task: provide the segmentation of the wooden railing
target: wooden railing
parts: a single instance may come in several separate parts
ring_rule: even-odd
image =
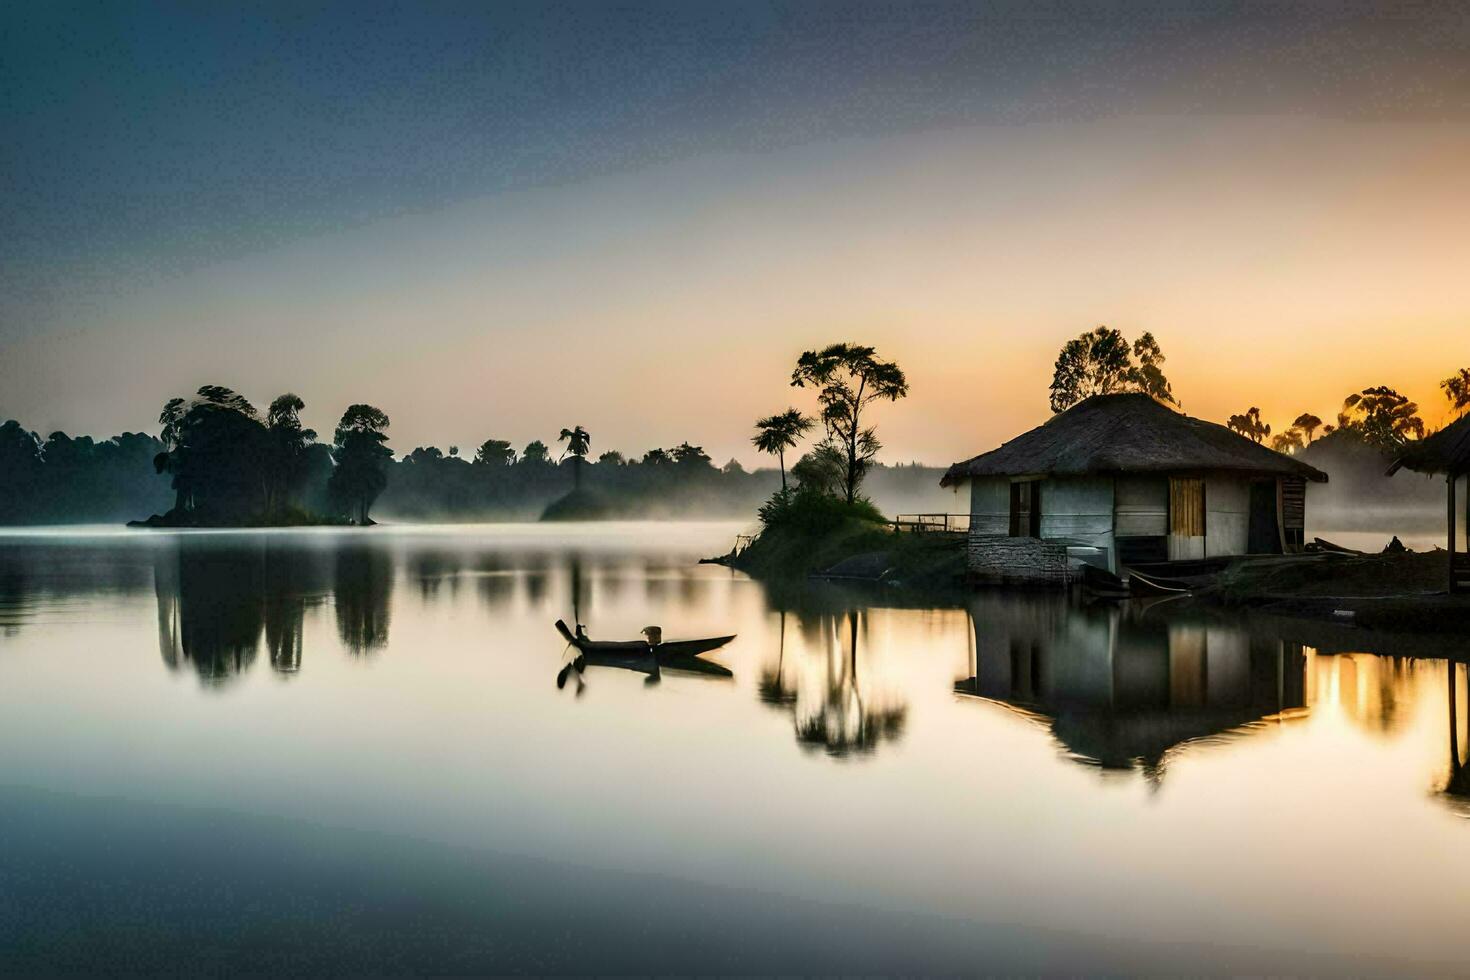
[[[959,534],[968,533],[970,526],[970,514],[926,513],[922,514],[898,514],[892,523],[895,531],[915,533],[944,533]]]

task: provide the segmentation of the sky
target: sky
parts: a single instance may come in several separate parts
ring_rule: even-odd
[[[1156,336],[1186,412],[1219,421],[1254,404],[1280,429],[1303,410],[1330,419],[1348,392],[1387,383],[1418,399],[1431,426],[1448,418],[1436,383],[1470,360],[1470,10],[1416,3],[592,4],[145,4],[0,4],[0,402],[0,412],[46,434],[153,430],[163,401],[211,382],[236,388],[261,405],[287,389],[305,398],[307,422],[326,433],[347,403],[369,401],[390,414],[394,449],[546,439],[577,423],[592,431],[594,453],[692,442],[752,465],[751,421],[813,398],[787,384],[800,351],[844,339],[873,345],[908,371],[910,398],[874,410],[887,460],[944,464],[979,453],[1046,418],[1051,365],[1062,342],[1098,324]]]

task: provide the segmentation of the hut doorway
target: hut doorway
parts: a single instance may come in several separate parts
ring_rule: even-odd
[[[1170,560],[1192,560],[1205,558],[1206,513],[1205,508],[1205,487],[1203,479],[1196,477],[1171,477],[1169,485],[1169,525],[1168,556]]]
[[[1258,481],[1250,483],[1247,540],[1247,554],[1278,554],[1282,552],[1281,533],[1278,515],[1278,493],[1276,481]]]
[[[1041,480],[1018,480],[1012,482],[1010,488],[1009,536],[1014,537],[1029,537],[1040,538],[1041,514]]]

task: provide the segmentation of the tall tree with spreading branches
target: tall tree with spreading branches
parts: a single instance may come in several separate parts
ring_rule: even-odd
[[[1160,401],[1178,404],[1161,366],[1166,359],[1152,333],[1145,332],[1130,346],[1120,330],[1100,326],[1067,342],[1058,354],[1050,390],[1050,406],[1058,414],[1090,396],[1132,391],[1145,393]]]
[[[874,426],[864,426],[865,410],[877,400],[895,401],[908,395],[908,384],[904,373],[896,363],[880,359],[872,347],[839,342],[821,350],[803,352],[790,379],[793,387],[812,387],[817,389],[822,421],[830,438],[843,453],[845,466],[844,490],[847,503],[853,503],[870,462],[881,447]]]

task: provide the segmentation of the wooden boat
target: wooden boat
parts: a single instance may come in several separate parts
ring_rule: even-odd
[[[733,673],[723,666],[699,659],[700,655],[722,647],[734,639],[734,635],[702,639],[665,641],[653,646],[647,640],[629,641],[596,641],[574,634],[561,619],[554,624],[564,639],[578,649],[580,660],[591,666],[609,666],[652,673],[658,668],[663,668],[733,678]]]
[[[1136,570],[1130,570],[1127,581],[1130,594],[1134,596],[1153,596],[1180,595],[1189,593],[1190,587],[1185,583],[1175,580],[1156,576],[1146,575]]]

